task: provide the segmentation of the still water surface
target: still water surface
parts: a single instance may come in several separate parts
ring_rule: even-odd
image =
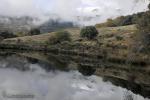
[[[94,75],[89,76],[85,76],[78,71],[78,70],[74,68],[70,69],[73,65],[69,64],[69,69],[63,66],[62,67],[60,62],[55,60],[56,61],[50,60],[50,64],[46,62],[35,59],[31,59],[31,58],[14,54],[9,54],[9,52],[6,56],[6,54],[1,54],[0,57],[0,100],[150,100],[150,99],[142,97],[140,94],[135,94],[125,88],[113,85],[110,81],[104,82],[102,77]],[[54,59],[53,57],[49,57],[49,58]]]

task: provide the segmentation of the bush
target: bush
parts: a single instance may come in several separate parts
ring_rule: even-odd
[[[116,27],[116,25],[114,21],[115,20],[109,19],[107,19],[106,25],[109,27]]]
[[[49,40],[50,44],[55,44],[60,43],[66,41],[71,41],[71,37],[69,32],[65,31],[58,31],[60,32],[56,32],[53,36],[51,36]]]
[[[116,37],[117,41],[123,40],[123,38],[124,37],[120,36],[117,35]]]
[[[89,39],[91,39],[95,38],[98,34],[98,32],[94,26],[86,26],[88,27],[84,27],[81,31],[80,33],[81,37],[85,37]]]
[[[0,42],[3,41],[4,38],[0,36]]]
[[[139,12],[139,13],[131,15],[123,16],[118,17],[114,19],[109,19],[111,18],[107,19],[107,21],[106,22],[98,24],[96,24],[96,27],[113,27],[122,26],[136,24],[139,19],[146,13],[144,12]],[[150,9],[150,4],[149,7]]]
[[[29,33],[29,35],[37,35],[41,34],[40,30],[36,28],[35,29],[31,29]]]
[[[150,11],[149,11],[145,13],[142,17],[137,24],[139,25],[137,26],[141,35],[141,39],[144,40],[142,42],[147,45],[150,45]]]
[[[58,41],[58,42],[69,41],[71,40],[71,37],[69,32],[65,31],[59,31],[61,32],[56,32],[55,34]]]
[[[2,32],[0,32],[0,37],[3,37],[4,39],[9,38],[13,38],[18,36],[14,35],[14,33],[6,31]]]
[[[21,32],[18,32],[14,34],[18,37],[22,37],[25,36],[25,33]]]
[[[143,49],[140,51],[145,52],[149,51],[147,52],[149,52],[150,46],[150,10],[148,11],[143,14],[142,15],[138,21],[137,24],[138,32],[137,30],[137,35],[134,42],[138,45],[134,48],[137,50],[140,50],[141,47]]]
[[[105,23],[101,23],[94,25],[98,28],[100,28],[107,27],[106,22]]]

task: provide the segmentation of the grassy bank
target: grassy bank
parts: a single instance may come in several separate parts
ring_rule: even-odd
[[[146,66],[149,65],[149,60],[150,62],[149,56],[144,54],[138,53],[139,54],[130,53],[130,45],[132,44],[133,38],[134,38],[136,34],[135,33],[137,30],[135,26],[136,25],[130,25],[128,26],[115,27],[111,27],[97,28],[97,29],[99,33],[95,40],[89,40],[80,37],[80,29],[76,28],[69,29],[65,29],[70,33],[72,42],[71,40],[70,42],[65,41],[60,43],[54,44],[49,44],[49,41],[54,41],[52,40],[51,40],[55,33],[56,32],[42,34],[40,35],[29,36],[21,37],[6,39],[1,42],[0,48],[3,49],[11,49],[30,50],[39,51],[50,52],[59,53],[69,55],[76,55],[84,57],[94,58],[103,59],[107,61],[112,62],[127,64]]]

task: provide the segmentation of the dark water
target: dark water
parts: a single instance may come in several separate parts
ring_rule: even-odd
[[[56,56],[53,54],[46,54],[34,53],[12,52],[1,52],[0,55],[0,100],[148,100],[149,94],[149,86],[143,87],[146,85],[136,83],[132,81],[128,81],[124,79],[113,77],[115,75],[106,76],[104,72],[111,70],[109,69],[94,68],[87,66],[82,66],[69,58],[62,56]],[[114,73],[117,74],[119,73]]]

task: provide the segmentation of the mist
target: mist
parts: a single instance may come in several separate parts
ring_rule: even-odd
[[[111,18],[113,18],[122,15],[126,15],[147,10],[147,6],[149,2],[149,0],[127,0],[125,1],[119,0],[76,0],[0,0],[0,15],[9,16],[26,16],[37,17],[43,22],[49,19],[50,18],[56,19],[58,18],[64,21],[70,21],[81,24],[85,25],[94,24],[106,21],[106,19]]]

